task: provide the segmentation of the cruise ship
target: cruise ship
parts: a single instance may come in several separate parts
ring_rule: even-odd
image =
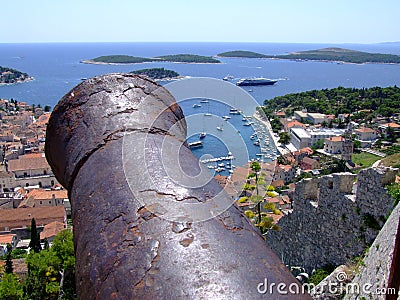
[[[247,86],[264,85],[272,85],[276,83],[278,81],[276,80],[265,78],[259,77],[261,78],[247,78],[241,79],[235,84],[238,86]]]

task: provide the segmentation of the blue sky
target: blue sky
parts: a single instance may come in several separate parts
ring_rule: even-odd
[[[0,4],[2,29],[0,33],[0,42],[115,42],[172,41],[256,42],[331,43],[370,43],[394,41],[400,41],[400,0],[394,0],[256,0],[232,0],[228,1],[208,0],[188,1],[178,0],[138,0],[19,0],[15,1],[4,1]]]

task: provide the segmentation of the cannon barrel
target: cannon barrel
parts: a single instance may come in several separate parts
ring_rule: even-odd
[[[213,179],[202,186],[183,186],[168,175],[175,170],[165,170],[165,155],[176,153],[180,164],[176,166],[176,171],[195,176],[201,168],[198,160],[186,146],[186,124],[182,110],[168,91],[151,80],[133,74],[110,74],[89,79],[79,84],[63,97],[54,109],[48,124],[45,150],[47,159],[58,181],[68,189],[71,202],[76,260],[76,285],[79,299],[255,299],[259,298],[280,299],[312,299],[304,294],[279,293],[275,288],[280,283],[295,286],[301,290],[297,281],[277,257],[267,246],[263,238],[235,205],[231,205],[221,213],[198,222],[190,209],[182,215],[182,211],[194,204],[197,211],[217,194],[222,195],[215,205],[232,200],[221,192],[221,188]],[[260,294],[266,287],[266,283],[275,285],[272,296]],[[162,154],[163,144],[167,143],[170,152]]]

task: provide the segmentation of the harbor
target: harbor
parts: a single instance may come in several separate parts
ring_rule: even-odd
[[[229,177],[234,171],[237,166],[242,166],[251,161],[258,161],[261,163],[266,163],[274,161],[280,155],[281,151],[277,146],[277,138],[273,133],[271,127],[268,122],[263,120],[256,112],[254,115],[246,115],[240,110],[210,99],[190,99],[180,104],[184,110],[185,115],[189,115],[188,120],[188,134],[187,143],[192,152],[197,156],[204,167],[214,174],[218,174]]]

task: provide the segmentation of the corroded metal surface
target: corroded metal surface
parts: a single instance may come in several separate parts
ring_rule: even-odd
[[[279,293],[276,286],[281,283],[298,287],[296,280],[267,246],[262,238],[236,207],[232,206],[222,214],[203,222],[177,221],[172,222],[162,217],[163,212],[153,205],[148,207],[138,200],[137,195],[158,199],[155,203],[162,205],[165,199],[186,203],[205,203],[222,189],[216,182],[212,181],[199,188],[182,187],[162,172],[161,145],[166,135],[181,146],[187,135],[182,111],[168,92],[154,83],[136,75],[110,74],[85,81],[62,98],[52,113],[48,127],[46,146],[46,156],[58,180],[68,188],[71,201],[77,262],[76,268],[78,299],[312,299],[307,295],[301,294]],[[150,168],[155,188],[135,191],[129,187],[124,169],[126,162],[122,158],[123,142],[129,142],[132,149],[131,157],[127,154],[132,163]],[[199,165],[198,159],[184,146],[176,149],[182,162],[181,169],[189,174],[195,174]],[[146,145],[146,165],[135,156],[135,145]],[[257,287],[262,290],[275,283],[272,295],[259,294]],[[179,126],[171,127],[180,121]],[[264,286],[266,277],[268,286]]]

